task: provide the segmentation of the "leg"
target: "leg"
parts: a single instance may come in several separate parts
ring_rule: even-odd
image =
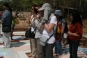
[[[42,58],[42,46],[39,44],[40,40],[41,39],[36,39],[37,44],[36,42],[37,45],[36,54],[37,52],[36,57],[37,58]]]
[[[69,40],[69,48],[70,54],[70,58],[74,58],[72,56],[72,42],[73,41]]]
[[[53,50],[54,44],[48,44],[46,50],[46,58],[53,58]]]
[[[72,48],[72,57],[74,58],[78,58],[77,55],[78,48],[79,44],[79,41],[75,40],[77,41],[73,41]]]
[[[31,50],[32,56],[35,56],[36,54],[36,46],[35,39],[30,39]]]
[[[8,33],[3,33],[3,36],[4,44],[6,48],[10,48],[10,32]]]
[[[14,40],[12,39],[13,35],[14,27],[16,25],[11,25],[11,34],[10,32],[11,36],[11,40]]]
[[[42,53],[43,51],[42,56],[44,58],[46,58],[46,46],[43,46],[42,49]]]
[[[56,42],[55,45],[55,53],[59,55],[62,55],[62,47],[61,40],[60,40]]]

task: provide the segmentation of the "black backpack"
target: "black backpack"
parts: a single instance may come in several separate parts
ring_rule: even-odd
[[[64,33],[67,33],[68,32],[68,28],[67,23],[66,21],[65,24]]]

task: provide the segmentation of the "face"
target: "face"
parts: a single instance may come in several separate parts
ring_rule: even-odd
[[[70,16],[71,22],[73,19],[72,15],[71,14]]]
[[[3,9],[6,9],[6,6],[3,6]]]
[[[59,18],[59,15],[55,14],[56,17]]]
[[[40,17],[43,17],[44,15],[44,10],[38,12]]]
[[[34,13],[34,7],[32,7],[31,12]]]

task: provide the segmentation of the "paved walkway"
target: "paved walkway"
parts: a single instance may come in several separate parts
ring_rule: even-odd
[[[26,54],[26,53],[30,53],[31,52],[30,45],[30,41],[28,40],[23,40],[24,38],[24,36],[13,36],[13,39],[17,39],[15,40],[20,39],[22,40],[11,42],[11,45],[12,47],[8,49],[4,48],[4,45],[2,44],[0,46],[0,58],[2,57],[3,58],[29,58]],[[78,57],[82,58],[84,58],[82,57],[87,58],[87,54],[86,56],[87,49],[85,48],[80,48],[79,46]],[[63,50],[63,54],[61,58],[69,58],[69,50],[70,49],[66,48],[64,49]],[[14,35],[24,35],[26,33],[24,32],[14,32]],[[3,40],[2,36],[0,39],[0,43],[3,43],[3,42],[2,38]],[[59,57],[55,57],[53,58],[57,58]]]

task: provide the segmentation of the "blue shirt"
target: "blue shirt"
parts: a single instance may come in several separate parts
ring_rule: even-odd
[[[2,15],[1,19],[2,21],[2,25],[9,26],[7,25],[11,25],[12,21],[12,14],[9,10],[5,10]]]

